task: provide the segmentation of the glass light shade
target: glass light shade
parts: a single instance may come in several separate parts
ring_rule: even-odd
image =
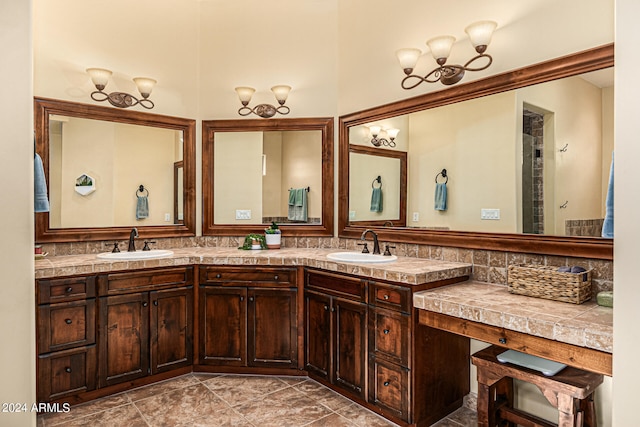
[[[430,49],[433,56],[435,60],[442,59],[448,59],[452,46],[456,39],[452,36],[439,36],[431,39],[426,42]]]
[[[85,70],[90,76],[93,83],[96,87],[101,86],[104,88],[107,84],[109,77],[113,74],[110,70],[98,68],[89,68]]]
[[[415,66],[419,58],[422,54],[421,50],[413,48],[404,48],[396,51],[396,55],[400,64],[401,68],[404,70],[410,70],[409,73],[411,73]]]
[[[252,96],[255,91],[255,89],[250,87],[236,87],[235,90],[236,91],[241,102],[246,105],[250,102]]]
[[[492,35],[497,26],[497,23],[493,21],[480,21],[470,25],[465,28],[465,31],[468,35],[473,46],[475,47],[485,45],[483,46],[488,46],[490,44]]]
[[[385,131],[390,139],[395,139],[397,136],[399,132],[399,129],[392,128]]]
[[[291,89],[291,87],[286,85],[279,85],[271,88],[272,92],[274,93],[276,98],[279,103],[283,104],[286,100]]]
[[[379,135],[381,128],[380,126],[374,125],[373,126],[369,126],[369,129],[372,136],[376,136]]]
[[[146,98],[150,95],[157,81],[153,79],[149,78],[141,77],[137,77],[133,79],[133,80],[142,96]]]

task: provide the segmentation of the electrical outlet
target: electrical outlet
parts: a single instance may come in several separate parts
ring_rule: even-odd
[[[238,220],[247,220],[251,219],[251,210],[236,210],[235,218]]]
[[[481,220],[499,220],[500,218],[500,209],[487,209],[483,208],[482,210],[481,208]]]
[[[414,222],[418,222],[419,220],[419,212],[413,212],[412,221]]]
[[[171,214],[169,213],[165,213],[164,217],[164,221],[166,222],[170,222],[171,220]]]

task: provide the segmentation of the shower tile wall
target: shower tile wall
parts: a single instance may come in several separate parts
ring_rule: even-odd
[[[523,111],[523,133],[534,137],[534,150],[540,155],[535,155],[533,167],[533,234],[544,234],[544,194],[543,190],[544,186],[543,178],[544,156],[544,135],[543,131],[544,119],[542,115],[527,110]]]

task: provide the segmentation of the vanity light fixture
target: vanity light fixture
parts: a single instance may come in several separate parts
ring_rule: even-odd
[[[126,108],[134,106],[138,104],[147,109],[153,109],[154,103],[148,98],[151,93],[154,86],[157,82],[153,78],[137,77],[133,79],[142,97],[141,100],[127,93],[121,92],[117,92],[107,93],[103,91],[107,84],[109,77],[113,74],[110,70],[98,68],[89,68],[85,71],[90,75],[91,79],[97,90],[91,93],[91,98],[97,102],[108,101],[112,105],[119,108]]]
[[[368,127],[371,134],[371,144],[377,147],[384,146],[393,147],[397,146],[395,140],[400,129],[391,128],[393,129],[383,129],[377,125],[373,125]],[[385,133],[388,139],[383,137]]]
[[[271,118],[277,113],[284,115],[289,114],[290,110],[289,107],[284,105],[291,89],[291,87],[286,85],[278,85],[271,88],[279,104],[278,107],[268,104],[259,104],[253,108],[247,107],[255,90],[256,89],[249,87],[236,87],[235,89],[242,104],[242,107],[238,110],[238,114],[242,116],[246,116],[252,113],[264,118]]]
[[[445,85],[452,85],[458,82],[464,77],[465,71],[480,71],[489,67],[492,62],[492,57],[485,53],[497,24],[493,21],[479,21],[466,27],[465,31],[478,54],[463,65],[446,65],[453,44],[456,39],[451,36],[441,36],[430,39],[426,43],[439,66],[424,76],[412,74],[416,64],[422,53],[419,49],[411,48],[400,49],[396,53],[401,66],[406,75],[402,81],[401,85],[403,89],[413,89],[423,82],[434,83],[439,81]],[[482,59],[486,61],[485,65],[474,67],[470,65],[476,61]]]

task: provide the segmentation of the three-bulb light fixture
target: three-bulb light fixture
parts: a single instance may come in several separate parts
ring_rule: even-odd
[[[371,135],[372,139],[370,140],[371,144],[377,147],[383,146],[387,146],[392,148],[396,146],[395,140],[400,129],[391,128],[393,129],[382,129],[382,127],[377,125],[369,126],[369,131]],[[384,136],[386,133],[386,139]]]
[[[424,82],[433,83],[440,81],[443,85],[452,85],[458,82],[464,77],[465,71],[480,71],[489,67],[492,62],[492,57],[485,53],[497,24],[493,21],[479,21],[466,27],[465,30],[478,55],[472,58],[463,65],[450,65],[446,63],[453,45],[456,39],[451,36],[441,36],[430,39],[426,42],[438,66],[424,76],[412,74],[416,64],[422,53],[419,49],[411,48],[400,49],[396,53],[401,66],[406,74],[401,84],[403,89],[412,89]],[[483,66],[471,66],[478,60],[485,61]]]
[[[279,104],[277,107],[270,104],[259,104],[253,108],[247,107],[255,90],[256,89],[249,87],[236,87],[235,89],[242,105],[242,107],[238,110],[238,114],[242,116],[246,116],[253,113],[263,118],[271,118],[277,113],[284,115],[289,114],[290,110],[289,107],[284,105],[291,89],[291,87],[286,85],[278,85],[271,88]]]
[[[157,82],[153,79],[144,77],[137,77],[133,79],[142,98],[139,99],[132,95],[122,92],[105,93],[104,90],[112,73],[110,70],[98,68],[89,68],[85,71],[90,75],[91,79],[97,90],[91,93],[91,98],[95,101],[102,102],[107,101],[112,105],[119,108],[126,108],[134,106],[138,104],[147,109],[153,109],[154,103],[148,98],[151,93],[154,86]]]

